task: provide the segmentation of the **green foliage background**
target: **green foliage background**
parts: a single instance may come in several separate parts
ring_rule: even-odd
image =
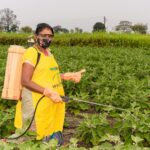
[[[76,131],[76,137],[80,140],[91,146],[98,146],[98,149],[105,147],[122,149],[126,147],[132,148],[143,147],[150,147],[150,142],[149,138],[150,134],[150,122],[149,118],[150,114],[150,102],[149,98],[150,88],[150,49],[149,42],[150,38],[149,35],[139,35],[135,34],[131,35],[124,34],[104,33],[97,33],[91,34],[86,33],[82,34],[67,34],[57,35],[51,48],[55,56],[60,67],[61,72],[68,72],[77,71],[84,68],[87,70],[79,84],[77,84],[70,82],[63,82],[66,94],[71,97],[113,106],[125,109],[127,111],[120,111],[111,107],[102,107],[89,105],[72,101],[67,104],[67,110],[75,114],[90,113],[89,115],[83,115],[84,121],[81,123]],[[3,84],[7,54],[8,45],[15,44],[25,45],[28,34],[21,35],[17,34],[0,34],[0,95],[1,93]],[[14,132],[13,122],[16,102],[0,99],[0,133],[2,137]]]

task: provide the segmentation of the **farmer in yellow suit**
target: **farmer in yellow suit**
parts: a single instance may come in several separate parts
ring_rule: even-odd
[[[32,123],[31,129],[37,133],[37,140],[49,141],[52,138],[57,138],[59,145],[63,144],[62,132],[63,128],[65,113],[65,104],[60,96],[64,96],[64,91],[63,86],[61,80],[71,80],[75,82],[79,82],[84,71],[84,70],[77,72],[60,74],[58,64],[57,64],[53,55],[48,48],[52,41],[54,34],[52,27],[45,23],[41,23],[37,25],[35,33],[35,42],[36,42],[34,46],[27,49],[23,56],[22,65],[22,84],[23,88],[22,91],[21,100],[18,101],[16,109],[15,122],[15,128],[25,129],[29,123],[33,115],[34,110],[37,103],[41,96],[46,95],[41,101],[38,106],[33,124]]]

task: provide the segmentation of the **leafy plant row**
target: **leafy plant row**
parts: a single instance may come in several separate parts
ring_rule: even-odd
[[[111,46],[115,47],[116,46],[120,47],[124,47],[141,48],[139,47],[145,48],[149,48],[150,46],[150,37],[149,35],[131,34],[126,34],[108,33],[75,33],[73,34],[56,34],[54,39],[53,44],[55,46],[96,46],[100,47],[99,46],[103,47],[106,46]],[[0,33],[0,44],[3,45],[15,45],[13,44],[21,45],[25,45],[27,44],[27,40],[29,36],[29,34],[11,33]]]

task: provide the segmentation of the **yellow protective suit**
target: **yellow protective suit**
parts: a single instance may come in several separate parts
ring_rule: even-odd
[[[50,135],[54,132],[61,131],[63,130],[64,119],[65,115],[65,103],[55,103],[50,99],[46,97],[44,97],[39,104],[36,112],[35,119],[36,130],[37,136],[37,140],[39,140],[48,135]],[[53,90],[58,92],[59,94],[63,96],[64,95],[64,91],[61,80],[58,65],[55,60],[54,56],[51,53],[49,56],[45,56],[44,54],[39,51],[38,52],[41,53],[41,54],[39,62],[34,72],[32,79],[32,81],[43,87],[47,87],[53,89]],[[30,62],[33,66],[35,66],[37,59],[37,50],[35,48],[31,47],[32,48],[27,49],[23,56],[23,60],[22,63],[26,62]],[[22,100],[19,100],[16,107],[15,123],[15,127],[17,128],[21,128],[23,127],[22,114]],[[38,93],[34,92],[31,91],[31,99],[33,102],[34,109],[39,99],[42,95]]]

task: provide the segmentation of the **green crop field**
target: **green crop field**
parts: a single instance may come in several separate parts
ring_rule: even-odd
[[[51,48],[60,67],[61,72],[67,72],[76,71],[85,68],[86,72],[83,76],[81,82],[77,84],[67,81],[63,82],[66,95],[75,98],[87,101],[99,103],[108,106],[97,106],[75,101],[71,101],[67,104],[66,117],[64,129],[64,133],[70,133],[72,138],[68,144],[60,149],[67,150],[82,150],[87,149],[94,150],[113,149],[118,150],[125,149],[123,150],[144,149],[149,149],[150,145],[150,39],[149,35],[130,35],[124,34],[122,35],[112,34],[97,33],[93,35],[87,34],[76,34],[56,35],[56,39]],[[0,99],[0,133],[2,137],[7,136],[14,132],[13,122],[16,102]],[[52,141],[46,145],[35,141],[29,141],[18,145],[13,143],[5,144],[7,143],[0,142],[0,149],[10,149],[10,147],[19,150],[30,149],[34,150],[35,149],[55,149],[55,141]],[[4,77],[7,54],[7,48],[12,44],[9,40],[10,44],[0,44],[0,95],[2,89]],[[70,119],[77,125],[73,127],[73,132],[70,131],[72,125]],[[27,35],[22,35],[20,36],[27,37]],[[5,37],[10,35],[4,35]],[[69,138],[66,135],[65,138]]]

